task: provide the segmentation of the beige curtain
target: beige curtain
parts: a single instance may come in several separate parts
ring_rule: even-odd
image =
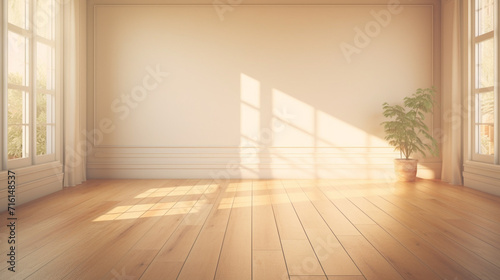
[[[462,168],[463,164],[462,155],[462,126],[468,111],[463,108],[461,82],[461,30],[461,0],[443,0],[442,3],[442,99],[442,131],[441,135],[442,151],[442,172],[441,176],[442,180],[456,185],[462,185]]]
[[[79,184],[86,180],[86,142],[85,138],[86,118],[86,55],[86,0],[65,0],[61,2],[64,15],[63,32],[63,63],[64,73],[63,77],[64,87],[63,95],[64,111],[64,186],[74,186]]]

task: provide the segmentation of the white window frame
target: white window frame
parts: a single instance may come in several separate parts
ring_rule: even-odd
[[[5,51],[8,53],[8,33],[12,32],[23,37],[29,38],[29,45],[24,47],[28,50],[27,55],[29,58],[29,65],[27,86],[20,86],[14,85],[13,88],[15,88],[28,93],[28,103],[29,107],[27,109],[29,118],[27,122],[28,124],[28,145],[23,144],[23,150],[28,149],[28,155],[29,156],[17,159],[8,159],[8,165],[9,169],[29,166],[33,160],[32,157],[32,139],[34,138],[32,134],[32,124],[33,115],[32,117],[33,107],[33,86],[32,88],[33,80],[33,50],[32,35],[29,31],[32,27],[32,20],[29,21],[28,32],[24,29],[9,23],[8,20],[8,12],[7,12],[6,26],[5,30],[7,34],[6,49]],[[31,19],[33,18],[33,10],[31,6],[33,0],[29,0],[30,4],[29,15],[26,15]],[[11,88],[7,78],[5,82],[8,91]],[[9,61],[7,55],[6,66],[7,64],[6,71],[8,76],[8,67]],[[9,1],[3,1],[7,6]],[[7,11],[8,7],[4,7]],[[6,96],[8,92],[7,90],[5,94]],[[6,155],[8,156],[8,151]]]
[[[61,15],[62,13],[60,5],[57,3],[61,2],[57,0],[54,3],[54,12],[55,22],[54,41],[50,43],[55,49],[54,57],[55,77],[53,94],[55,99],[54,102],[54,112],[53,121],[55,130],[52,139],[47,138],[47,144],[50,142],[54,142],[52,153],[38,156],[36,153],[36,141],[32,141],[32,146],[34,158],[34,165],[55,161],[56,159],[59,143],[59,127],[61,122],[59,121],[60,101],[59,103],[61,88],[62,70],[62,63],[61,59],[62,47],[61,43],[62,33],[62,19]],[[49,43],[48,40],[35,34],[33,41],[33,55],[36,55],[36,42]],[[33,111],[34,117],[34,122],[32,135],[36,136],[36,107]],[[34,91],[34,98],[39,90],[43,93],[49,93],[49,91],[37,89],[35,80],[33,85]],[[34,57],[34,61],[36,61],[36,57]],[[36,13],[36,6],[34,10]]]
[[[7,10],[8,1],[4,1],[0,4],[3,14],[2,30],[4,31],[2,43],[3,64],[3,76],[2,86],[5,94],[2,95],[3,105],[2,127],[2,143],[5,143],[2,148],[3,153],[1,153],[3,165],[11,169],[46,163],[56,161],[60,145],[61,105],[60,99],[62,80],[62,63],[61,59],[62,47],[61,41],[62,27],[62,10],[59,1],[54,1],[55,31],[55,37],[53,42],[41,37],[36,34],[36,23],[34,19],[36,14],[36,0],[28,0],[30,6],[29,13],[29,27],[27,32],[23,29],[8,23]],[[8,69],[7,65],[8,51],[7,47],[8,31],[10,30],[21,35],[24,33],[29,39],[29,84],[27,88],[29,93],[29,113],[30,117],[29,124],[29,142],[28,149],[29,153],[28,157],[8,160],[7,141],[7,97],[8,82],[7,77]],[[54,133],[51,139],[46,140],[54,142],[52,153],[44,155],[37,155],[36,138],[37,127],[36,118],[36,96],[38,90],[36,84],[36,46],[37,42],[50,43],[55,49],[55,88],[53,92],[55,100],[54,103]],[[16,28],[19,32],[15,32]]]
[[[499,137],[499,116],[498,112],[499,108],[498,87],[499,74],[498,69],[499,61],[498,63],[499,53],[498,18],[499,14],[498,9],[500,5],[496,4],[494,11],[494,31],[477,36],[476,35],[476,4],[477,0],[471,0],[469,5],[470,27],[470,79],[470,92],[469,96],[471,112],[470,119],[470,147],[471,160],[473,161],[491,164],[499,164]],[[494,155],[485,155],[477,153],[477,142],[476,101],[476,97],[478,93],[493,91],[495,98],[494,118],[495,122],[494,133],[495,137],[494,141]],[[495,81],[493,87],[476,89],[476,44],[493,38],[495,53],[495,61],[494,65],[495,77]]]

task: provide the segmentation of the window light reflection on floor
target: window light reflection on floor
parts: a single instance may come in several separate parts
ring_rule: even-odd
[[[230,183],[223,190],[224,195],[216,206],[216,209],[221,209],[241,208],[270,205],[274,205],[314,201],[321,199],[325,195],[332,199],[341,199],[371,195],[390,195],[392,191],[385,188],[371,187],[367,189],[363,189],[359,181],[353,186],[351,181],[343,181],[338,187],[325,185],[318,188],[318,185],[314,186],[288,185],[284,188],[282,184],[273,185],[244,183]],[[150,189],[136,196],[135,199],[142,199],[136,204],[117,206],[92,221],[105,221],[125,220],[152,217],[158,217],[174,215],[185,215],[189,213],[196,213],[209,206],[209,195],[220,191],[221,186],[214,184],[199,186],[181,186],[173,188],[158,188]],[[265,191],[271,191],[271,194],[266,194]],[[381,184],[386,183],[380,180]]]
[[[173,187],[163,188],[153,188],[139,194],[134,198],[158,197],[168,197],[188,195],[204,194],[213,193],[217,191],[216,186],[212,185],[198,185],[194,186],[179,186],[172,188]]]
[[[134,206],[124,206],[116,207],[118,208],[122,207],[122,209],[128,208],[128,210],[117,212],[116,208],[104,214],[93,220],[95,222],[105,221],[122,220],[134,219],[152,217],[158,217],[176,215],[184,215],[190,213],[194,213],[199,211],[200,207],[182,207],[166,209],[151,209],[151,206],[148,210],[130,211],[136,206],[144,206],[142,205],[136,205]],[[148,207],[145,204],[144,207]]]
[[[118,206],[93,220],[95,222],[103,221],[124,220],[151,217],[157,217],[175,215],[183,215],[192,212],[199,211],[200,206],[207,204],[208,200],[199,198],[195,199],[188,199],[193,195],[209,194],[217,191],[217,188],[210,188],[209,185],[198,185],[194,186],[180,186],[173,188],[152,188],[137,195],[134,199],[141,199],[149,202],[127,205]],[[150,203],[151,200],[158,200],[156,203]],[[181,198],[186,196],[185,201]]]

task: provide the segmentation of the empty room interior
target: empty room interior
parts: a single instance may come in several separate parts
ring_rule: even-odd
[[[500,100],[499,96],[500,4],[494,0],[7,0],[0,3],[0,86],[0,279],[57,279],[308,280],[453,280],[500,279]]]

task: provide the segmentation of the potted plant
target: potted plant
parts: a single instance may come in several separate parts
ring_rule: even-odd
[[[389,105],[386,101],[383,105],[383,116],[390,119],[382,123],[386,134],[385,139],[391,145],[395,147],[395,150],[400,152],[400,159],[394,159],[396,176],[399,181],[415,181],[417,170],[417,166],[418,160],[410,158],[412,154],[419,153],[425,157],[427,152],[437,156],[439,152],[437,141],[432,136],[427,125],[424,122],[426,113],[431,113],[434,105],[435,88],[427,88],[425,89],[419,89],[412,95],[404,98],[404,105]]]

